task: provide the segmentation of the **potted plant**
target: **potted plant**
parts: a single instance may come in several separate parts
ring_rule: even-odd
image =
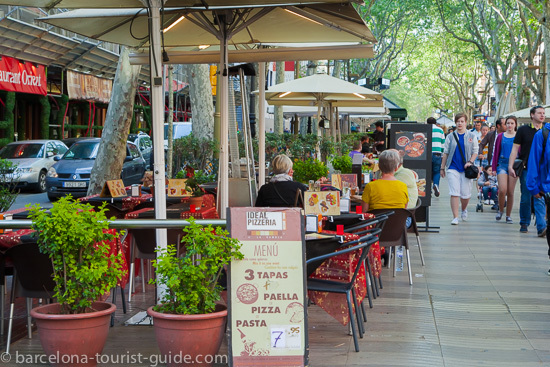
[[[212,364],[207,360],[197,360],[196,356],[214,356],[219,349],[225,329],[227,313],[227,307],[219,302],[222,289],[218,283],[223,267],[233,259],[242,259],[243,255],[239,250],[241,246],[238,240],[229,237],[229,233],[219,227],[214,230],[213,226],[203,227],[190,218],[190,225],[183,229],[182,245],[186,252],[182,257],[176,257],[177,250],[174,245],[169,245],[166,250],[161,250],[153,264],[158,277],[150,283],[160,283],[166,287],[165,293],[161,296],[159,304],[148,309],[148,313],[153,317],[156,337],[160,351],[167,359],[167,366],[203,365],[208,366]],[[176,356],[189,355],[189,361],[178,360]]]
[[[187,179],[186,184],[187,191],[191,194],[190,204],[195,206],[198,210],[202,205],[202,197],[205,193],[203,189],[199,186],[205,183],[209,182],[213,180],[213,175],[207,175],[200,171],[195,170],[192,176]]]
[[[49,256],[53,266],[53,278],[55,286],[53,297],[58,302],[33,309],[30,314],[36,319],[40,340],[46,354],[50,356],[79,356],[79,362],[66,363],[62,360],[57,360],[57,365],[96,365],[95,355],[102,352],[108,333],[111,315],[116,309],[115,305],[98,300],[116,286],[118,279],[124,275],[121,264],[121,254],[115,255],[111,252],[110,243],[117,235],[113,230],[109,230],[104,205],[95,212],[91,205],[76,201],[69,195],[54,203],[49,212],[42,210],[38,204],[31,207],[29,216],[33,221],[32,227],[36,232],[37,241],[41,252]]]

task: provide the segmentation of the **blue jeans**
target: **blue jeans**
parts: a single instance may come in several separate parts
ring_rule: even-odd
[[[496,187],[483,186],[482,189],[484,200],[488,200],[489,198],[489,193],[491,193],[491,199],[497,203],[498,201],[498,188]]]
[[[526,184],[526,180],[527,170],[523,170],[520,180],[521,196],[519,213],[520,211],[520,225],[524,225],[529,226],[531,221],[531,198],[533,198],[534,208],[536,220],[537,231],[540,232],[546,227],[545,212],[546,211],[544,199],[542,198],[538,199],[533,197],[527,188]]]
[[[441,177],[440,173],[442,157],[441,154],[437,155],[432,153],[432,178],[433,184],[438,186],[439,188],[440,181],[440,177]]]

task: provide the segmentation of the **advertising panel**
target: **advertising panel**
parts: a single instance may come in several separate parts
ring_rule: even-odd
[[[2,56],[0,59],[0,90],[19,92],[43,95],[47,95],[47,87],[45,67],[42,65],[38,65],[28,62],[22,62],[16,59],[10,57]]]
[[[231,366],[304,366],[306,358],[307,336],[307,319],[305,303],[305,275],[304,256],[305,252],[303,218],[299,208],[262,208],[242,207],[230,209],[228,224],[231,235],[242,243],[241,251],[244,255],[244,259],[232,262],[230,268],[229,293],[229,350]]]

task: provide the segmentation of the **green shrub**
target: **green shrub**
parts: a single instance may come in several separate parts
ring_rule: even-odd
[[[333,157],[332,161],[332,165],[334,169],[339,171],[343,174],[347,174],[352,173],[352,160],[350,156],[348,155],[342,155],[344,156],[339,156]]]
[[[153,262],[158,278],[158,283],[166,285],[167,290],[161,300],[161,304],[154,307],[154,311],[172,314],[204,314],[214,312],[216,303],[220,298],[221,287],[217,283],[224,266],[229,264],[232,259],[242,259],[243,255],[239,250],[241,246],[239,241],[230,237],[228,232],[219,227],[215,229],[211,226],[205,227],[198,225],[192,217],[189,221],[191,224],[183,229],[184,235],[182,241],[187,253],[181,257],[176,257],[177,251],[175,245],[169,245],[166,250],[162,251]],[[157,280],[153,279],[149,283],[157,283]]]
[[[109,223],[105,215],[105,203],[101,206],[99,211],[94,211],[92,206],[75,200],[69,195],[54,203],[49,213],[41,209],[39,203],[31,207],[29,217],[33,220],[32,227],[37,233],[39,250],[50,257],[54,269],[53,278],[55,285],[55,291],[53,296],[61,305],[62,314],[75,314],[89,312],[93,303],[115,286],[124,273],[120,265],[122,254],[110,255],[110,245],[104,241],[110,241],[117,236],[106,232]]]
[[[322,177],[326,177],[328,174],[328,169],[323,162],[316,160],[309,159],[304,162],[295,158],[293,168],[294,172],[293,177],[295,181],[300,182],[307,184],[310,180],[317,181]]]

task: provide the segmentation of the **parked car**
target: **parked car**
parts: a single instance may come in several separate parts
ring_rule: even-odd
[[[71,147],[61,158],[56,158],[57,162],[48,171],[46,179],[46,186],[48,198],[52,201],[60,197],[70,194],[74,197],[82,197],[87,195],[91,172],[99,149],[101,138],[91,138],[76,141]],[[126,154],[121,175],[124,185],[138,184],[145,173],[145,162],[137,146],[127,141]]]
[[[51,166],[56,163],[54,159],[62,156],[68,149],[66,145],[58,140],[28,140],[10,143],[0,150],[0,158],[9,160],[17,166],[14,172],[7,174],[13,174],[15,179],[18,183],[18,187],[25,188],[32,188],[39,192],[46,192],[46,175]]]
[[[153,144],[151,139],[149,135],[143,132],[139,132],[138,134],[129,134],[128,138],[127,140],[133,143],[137,146],[141,153],[146,163],[146,170],[151,170],[150,164],[151,160],[151,156],[153,153]]]
[[[192,123],[190,122],[173,122],[173,140],[189,135],[192,131]],[[165,152],[168,148],[168,123],[164,123],[164,146]]]

